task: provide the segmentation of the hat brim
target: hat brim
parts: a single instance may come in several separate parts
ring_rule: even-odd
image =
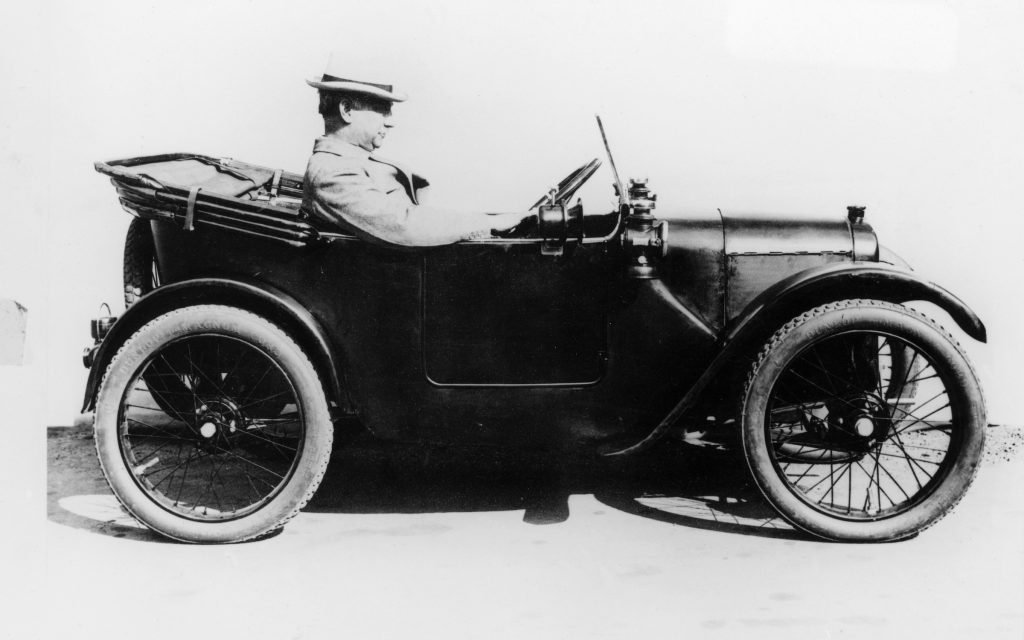
[[[407,99],[406,94],[399,92],[389,91],[376,87],[358,82],[344,81],[326,81],[307,79],[305,83],[321,91],[333,91],[355,93],[370,95],[393,102],[401,102]]]

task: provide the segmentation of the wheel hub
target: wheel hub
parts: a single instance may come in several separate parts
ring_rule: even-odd
[[[875,424],[873,419],[867,416],[860,416],[855,420],[853,429],[857,436],[866,438],[871,436],[875,430]]]
[[[863,396],[803,407],[788,415],[777,415],[775,419],[793,420],[790,427],[776,430],[776,451],[783,459],[813,464],[835,464],[857,460],[863,457],[875,443],[874,437],[878,424],[872,412],[875,405]]]
[[[886,437],[890,420],[888,414],[889,410],[888,406],[873,395],[861,395],[852,397],[847,397],[831,404],[830,416],[835,416],[829,420],[834,431],[838,431],[855,440],[859,440],[864,446],[869,447]]]
[[[234,402],[227,398],[206,398],[196,412],[196,417],[198,425],[199,438],[198,445],[212,449],[230,446],[232,437],[243,423],[241,413]]]
[[[810,463],[835,463],[859,459],[887,438],[891,422],[888,406],[873,396],[859,396],[839,398],[835,401],[800,411],[799,427],[776,431],[781,436],[776,441],[778,452],[787,459]]]
[[[200,433],[203,437],[208,439],[213,437],[217,432],[217,428],[214,422],[207,422],[202,425],[200,429]]]

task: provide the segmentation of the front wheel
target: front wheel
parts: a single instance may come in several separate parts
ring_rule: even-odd
[[[331,451],[333,430],[326,398],[315,369],[297,344],[281,328],[243,309],[217,305],[183,307],[160,316],[137,331],[116,354],[108,368],[98,394],[94,438],[101,466],[113,493],[135,518],[163,535],[186,542],[236,542],[259,537],[280,527],[306,504],[323,477]]]
[[[911,536],[939,520],[957,504],[972,482],[983,454],[985,413],[980,385],[965,355],[953,338],[925,316],[905,306],[872,300],[848,300],[820,306],[789,322],[771,338],[753,365],[744,396],[742,436],[745,455],[755,481],[764,496],[792,525],[829,540],[862,542],[896,540]]]

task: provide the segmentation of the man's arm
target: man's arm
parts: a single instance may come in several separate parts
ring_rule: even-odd
[[[371,179],[361,167],[354,167],[306,177],[312,181],[310,199],[316,217],[335,222],[340,220],[368,235],[386,242],[403,246],[434,246],[450,244],[461,240],[491,237],[491,229],[503,230],[513,227],[529,214],[511,214],[493,215],[414,205],[403,191],[385,192]]]

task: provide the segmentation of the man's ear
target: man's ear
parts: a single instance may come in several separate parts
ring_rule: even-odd
[[[338,105],[337,108],[340,119],[347,124],[350,124],[352,120],[351,114],[352,108],[352,103],[348,100],[343,99],[338,101]]]

